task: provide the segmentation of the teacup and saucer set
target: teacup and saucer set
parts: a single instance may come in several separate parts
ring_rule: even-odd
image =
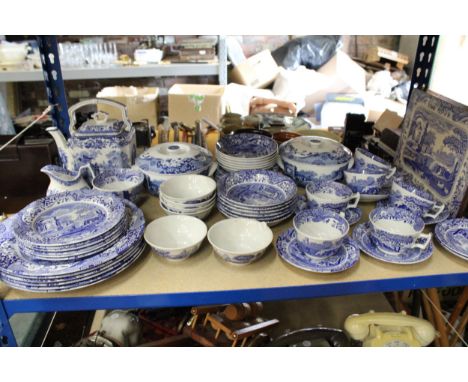
[[[391,207],[387,208],[376,208],[369,215],[369,221],[356,227],[353,233],[353,238],[357,243],[360,249],[369,256],[384,262],[396,264],[413,264],[422,262],[426,260],[431,256],[433,251],[432,234],[426,234],[422,233],[425,226],[424,222],[420,216],[398,207]]]
[[[332,210],[319,207],[313,209],[308,209],[300,212],[294,217],[293,222],[294,227],[282,232],[276,240],[276,247],[278,255],[285,261],[294,267],[311,272],[322,273],[332,273],[341,272],[354,266],[359,261],[360,251],[355,241],[348,237],[349,225],[346,219]]]
[[[350,187],[353,192],[360,193],[360,202],[373,202],[385,199],[390,195],[390,185],[396,170],[397,169],[381,158],[362,148],[356,148],[354,165],[352,168],[343,171],[345,183]]]
[[[380,201],[377,203],[377,207],[397,207],[405,209],[421,216],[426,225],[439,223],[447,219],[449,215],[449,210],[445,209],[445,205],[435,201],[431,194],[425,191],[404,178],[395,178],[392,183],[391,188],[391,192],[387,200]]]
[[[313,209],[319,207],[329,209],[344,217],[351,226],[356,223],[362,218],[362,210],[357,206],[360,199],[360,193],[355,193],[347,186],[335,181],[314,181],[307,183],[305,188],[306,196],[299,197],[296,207],[296,211],[299,212],[306,209]]]

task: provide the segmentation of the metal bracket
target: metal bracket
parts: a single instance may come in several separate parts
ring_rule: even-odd
[[[37,36],[37,37],[44,77],[49,104],[55,106],[52,112],[52,116],[54,123],[62,132],[65,136],[69,136],[69,122],[68,109],[63,79],[57,46],[57,41],[55,36]]]
[[[16,340],[12,329],[2,300],[0,300],[0,347],[10,347],[17,346]]]
[[[428,89],[436,51],[439,38],[439,35],[420,35],[414,63],[409,95],[408,100],[411,96],[412,91],[415,87],[425,91]]]

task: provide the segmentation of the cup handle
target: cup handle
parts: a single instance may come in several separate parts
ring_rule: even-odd
[[[394,168],[391,168],[389,172],[385,177],[388,181],[391,177],[392,178],[396,171],[396,167],[392,167]]]
[[[360,198],[360,193],[358,192],[351,196],[349,203],[348,201],[348,207],[347,205],[346,209],[352,208],[356,208],[359,202]],[[351,200],[355,199],[354,200],[354,201]]]
[[[431,211],[433,211],[434,212],[429,212],[425,214],[424,213],[424,217],[435,219],[444,211],[445,207],[446,206],[442,203],[437,203],[432,207]]]
[[[348,164],[347,169],[351,169],[354,165],[355,161],[354,157],[351,157],[351,158]]]
[[[210,166],[208,174],[209,177],[212,177],[215,172],[216,171],[218,167],[218,164],[215,160]]]
[[[430,243],[432,238],[432,234],[431,233],[429,234],[420,234],[417,239],[413,247],[414,248],[426,249]],[[419,240],[424,241],[421,243],[417,243],[417,241],[421,241]]]

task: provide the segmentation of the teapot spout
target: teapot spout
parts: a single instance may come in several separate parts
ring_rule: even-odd
[[[74,169],[74,161],[67,143],[66,139],[60,130],[56,127],[50,127],[45,130],[51,135],[55,142],[57,146],[59,154],[60,159],[63,167],[71,171],[75,170]]]

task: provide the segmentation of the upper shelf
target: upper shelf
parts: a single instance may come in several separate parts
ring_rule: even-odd
[[[142,66],[123,66],[107,67],[85,68],[62,68],[63,80],[99,79],[114,78],[162,77],[173,76],[202,76],[211,75],[218,76],[220,72],[220,66],[218,62],[210,63],[169,63],[153,64]],[[42,70],[0,70],[0,82],[21,82],[44,81]]]

